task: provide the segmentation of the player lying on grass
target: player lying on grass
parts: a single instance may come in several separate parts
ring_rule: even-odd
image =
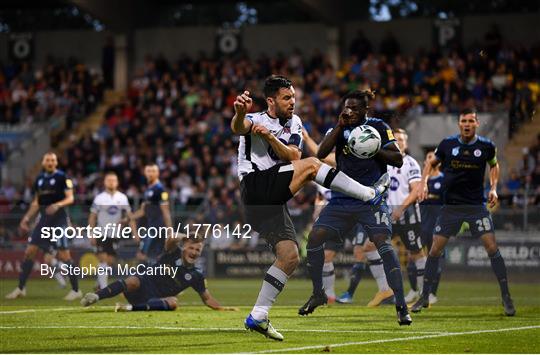
[[[95,293],[87,293],[81,301],[81,305],[85,307],[95,303],[99,300],[110,298],[123,293],[130,304],[117,304],[114,311],[139,311],[162,310],[171,311],[177,309],[177,300],[175,296],[189,287],[193,288],[200,296],[205,305],[215,310],[228,311],[238,311],[236,307],[224,307],[209,293],[204,276],[194,265],[196,261],[200,256],[204,246],[203,239],[193,236],[187,237],[183,235],[179,238],[167,238],[165,246],[165,253],[159,258],[158,263],[172,267],[177,267],[178,271],[175,278],[168,275],[161,275],[131,276],[125,279],[116,281],[110,284],[105,288],[99,290]],[[180,240],[184,240],[180,248]]]

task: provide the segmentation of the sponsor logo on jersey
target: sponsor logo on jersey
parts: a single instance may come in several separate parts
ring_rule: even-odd
[[[120,209],[116,206],[109,206],[107,209],[107,213],[110,215],[116,215],[119,210]]]
[[[400,185],[399,181],[394,177],[391,177],[390,186],[390,190],[392,191],[397,191]]]

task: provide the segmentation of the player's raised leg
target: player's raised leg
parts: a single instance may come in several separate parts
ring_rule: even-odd
[[[340,192],[353,198],[364,201],[372,201],[376,203],[380,202],[382,196],[387,190],[390,182],[388,174],[383,174],[375,184],[371,187],[363,185],[348,176],[339,170],[330,166],[316,158],[312,157],[303,159],[292,161],[294,171],[292,180],[289,186],[290,190],[293,195],[297,192],[309,181],[313,180],[318,184],[331,190]]]

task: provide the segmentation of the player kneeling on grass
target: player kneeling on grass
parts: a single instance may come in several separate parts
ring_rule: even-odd
[[[81,305],[86,307],[100,300],[110,298],[123,293],[130,304],[117,304],[114,311],[128,311],[175,310],[177,306],[177,300],[175,296],[189,287],[193,288],[200,296],[205,305],[215,310],[232,311],[238,311],[237,307],[222,307],[217,300],[213,298],[206,287],[206,282],[202,273],[194,266],[196,261],[200,256],[204,246],[203,239],[195,237],[187,237],[182,238],[170,238],[166,240],[165,253],[158,259],[158,264],[166,265],[177,269],[176,276],[162,275],[131,276],[123,280],[119,280],[94,293],[87,293],[81,301]],[[182,248],[178,244],[183,239]]]

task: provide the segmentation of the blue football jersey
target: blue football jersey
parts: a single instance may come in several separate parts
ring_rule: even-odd
[[[164,226],[164,221],[160,205],[168,203],[169,199],[168,194],[165,190],[161,182],[158,182],[148,187],[144,194],[145,210],[145,214],[147,221],[147,226]]]
[[[441,173],[437,175],[430,177],[427,182],[428,190],[428,195],[425,200],[421,202],[421,205],[442,205],[443,201],[443,191],[444,175],[445,174]]]
[[[168,275],[159,275],[153,276],[153,283],[158,289],[159,294],[163,296],[163,297],[175,295],[190,287],[194,289],[198,294],[203,293],[206,289],[206,281],[204,276],[201,271],[194,266],[187,266],[183,265],[181,256],[182,252],[180,248],[178,248],[173,251],[162,255],[158,260],[158,264],[166,265],[177,268],[176,278]]]
[[[64,172],[60,170],[55,170],[53,173],[41,172],[36,179],[33,188],[34,192],[37,197],[41,212],[43,213],[45,208],[64,199],[66,190],[71,190],[73,186],[72,180],[68,178]],[[57,215],[62,215],[66,216],[66,211],[62,208],[57,213]]]
[[[488,163],[491,167],[497,163],[496,154],[496,147],[494,143],[485,137],[479,136],[475,137],[472,142],[466,143],[462,142],[459,135],[455,135],[446,138],[440,143],[435,152],[436,157],[441,163],[441,170],[444,174],[444,182],[445,190],[443,196],[443,202],[446,204],[459,205],[481,205],[485,203],[486,199],[484,195],[484,182],[486,167]]]

